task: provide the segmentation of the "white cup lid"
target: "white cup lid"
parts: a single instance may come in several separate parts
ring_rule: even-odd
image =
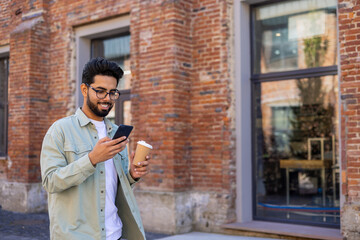
[[[137,144],[140,144],[151,149],[153,149],[153,147],[149,144],[144,141],[138,141]]]

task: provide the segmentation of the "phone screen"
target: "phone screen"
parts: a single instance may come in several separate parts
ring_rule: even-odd
[[[133,126],[127,125],[119,125],[119,126],[115,134],[114,135],[113,140],[118,138],[121,137],[126,136],[124,137],[128,138],[133,128]]]

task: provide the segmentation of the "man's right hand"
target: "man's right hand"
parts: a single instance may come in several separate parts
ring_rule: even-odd
[[[98,141],[93,149],[88,155],[91,162],[95,167],[97,163],[106,161],[107,160],[112,158],[118,153],[125,149],[126,145],[129,141],[126,137],[121,137],[113,140],[107,137],[104,137]],[[126,139],[125,141],[122,140]],[[119,142],[123,141],[122,143]]]

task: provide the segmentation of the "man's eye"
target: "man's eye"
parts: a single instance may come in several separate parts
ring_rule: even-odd
[[[96,91],[100,94],[105,94],[107,92],[104,90],[98,90]]]

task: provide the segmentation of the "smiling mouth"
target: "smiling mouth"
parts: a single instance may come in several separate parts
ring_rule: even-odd
[[[105,110],[109,109],[111,106],[111,104],[107,103],[99,103],[100,107]]]

